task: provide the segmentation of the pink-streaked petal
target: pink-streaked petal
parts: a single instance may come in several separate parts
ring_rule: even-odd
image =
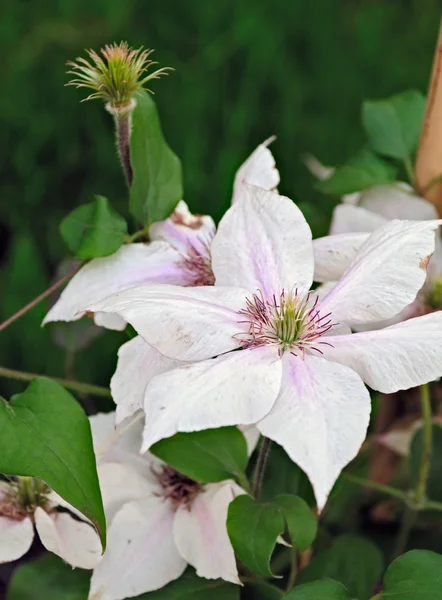
[[[253,186],[243,185],[240,200],[228,210],[221,221],[212,245],[212,266],[217,285],[231,285],[244,288],[253,294],[260,290],[268,300],[275,294],[279,294],[284,289],[288,291],[297,288],[301,292],[309,289],[312,281],[313,273],[313,248],[310,228],[298,207],[288,198]]]
[[[239,351],[176,369],[154,378],[146,388],[145,402],[146,422],[143,438],[143,452],[160,439],[169,437],[178,432],[190,432],[232,425],[245,425],[255,423],[269,412],[277,396],[281,378],[281,363],[276,347],[262,347],[254,349]]]
[[[26,517],[22,520],[16,520],[10,519],[4,516],[0,516],[0,564],[11,562],[17,560],[27,553],[31,546],[34,536],[34,529],[31,519]]]
[[[166,356],[184,361],[202,360],[235,349],[239,343],[233,338],[240,330],[238,311],[245,307],[246,292],[240,288],[214,287],[182,288],[169,285],[147,285],[126,290],[90,306],[89,309],[118,314],[131,324],[144,339],[149,344]]]
[[[86,569],[92,569],[100,562],[102,550],[99,537],[92,525],[75,519],[67,513],[60,512],[46,513],[41,507],[37,507],[34,515],[36,528],[41,541],[47,550],[59,556],[71,566]]]
[[[304,359],[286,353],[283,358],[284,367],[280,394],[270,414],[257,424],[262,434],[281,445],[293,461],[303,469],[312,483],[319,509],[323,508],[330,492],[340,472],[357,454],[365,438],[371,409],[370,396],[360,377],[352,370],[344,366],[329,362],[319,357],[308,355]]]
[[[362,245],[366,241],[370,234],[368,233],[343,233],[341,234],[331,235],[313,240],[314,258],[315,267],[314,272],[314,281],[321,282],[333,282],[338,280],[348,268]]]
[[[349,336],[331,336],[326,339],[331,345],[320,346],[325,358],[349,366],[372,388],[385,393],[392,393],[402,389],[408,389],[429,382],[442,376],[442,345],[441,341],[442,321],[442,310],[423,316],[414,318],[378,331],[356,333]]]
[[[155,376],[182,365],[183,363],[166,357],[158,352],[155,348],[147,344],[140,335],[121,346],[118,352],[118,358],[117,367],[110,384],[112,396],[117,406],[116,411],[116,423],[118,424],[143,408],[145,388],[148,382]]]
[[[174,537],[179,553],[189,564],[195,568],[198,576],[210,579],[222,579],[236,584],[240,584],[234,552],[227,533],[226,523],[229,504],[238,494],[231,481],[225,481],[221,483],[207,485],[204,492],[196,497],[190,508],[184,506],[179,508],[176,514],[173,531]],[[244,493],[241,489],[240,493]]]
[[[331,312],[333,321],[353,325],[357,325],[384,320],[393,317],[413,301],[426,280],[427,266],[435,247],[435,234],[442,221],[403,221],[393,220],[373,232],[359,250],[353,262],[332,290],[321,302],[320,309],[323,314]]]
[[[43,324],[54,321],[71,321],[79,319],[87,312],[90,305],[120,291],[145,283],[168,283],[178,285],[186,285],[187,281],[185,274],[179,263],[183,259],[179,252],[164,242],[154,242],[150,244],[137,243],[123,246],[113,255],[102,258],[94,259],[88,263],[72,278],[58,300],[45,317]],[[96,319],[97,324],[105,326],[115,324],[110,328],[121,329],[121,320],[106,321],[102,314]]]
[[[236,202],[241,196],[241,189],[244,183],[256,186],[269,191],[275,190],[280,181],[279,173],[275,166],[275,160],[268,146],[275,138],[270,137],[256,148],[250,156],[241,166],[238,170],[235,177],[233,191],[232,204]]]
[[[168,242],[174,248],[185,254],[192,248],[198,253],[203,255],[208,254],[212,240],[215,234],[216,228],[212,217],[205,215],[193,215],[189,210],[187,205],[184,201],[180,201],[175,210],[169,218],[163,221],[152,224],[149,231],[150,239]]]
[[[175,514],[170,504],[157,496],[146,500],[127,503],[116,515],[108,531],[106,551],[102,560],[92,575],[90,593],[91,600],[125,600],[161,588],[181,575],[187,566],[186,561],[179,555],[173,536],[173,523]]]
[[[331,235],[347,233],[370,233],[385,224],[386,220],[385,218],[370,211],[364,208],[350,204],[339,204],[334,210],[330,230]]]
[[[358,205],[389,220],[393,219],[412,220],[434,220],[438,218],[438,214],[436,208],[429,202],[422,198],[415,195],[412,188],[407,184],[401,183],[397,183],[393,185],[387,185],[375,186],[363,192]]]
[[[146,465],[145,472],[141,473],[130,464],[110,463],[98,464],[98,472],[104,508],[108,527],[115,515],[127,502],[135,500],[142,500],[159,494],[161,490],[152,470]]]

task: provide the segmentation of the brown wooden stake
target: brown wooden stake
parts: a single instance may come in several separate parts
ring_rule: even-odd
[[[435,53],[431,78],[429,88],[425,117],[416,159],[415,171],[416,187],[424,197],[436,206],[440,215],[442,216],[442,181],[436,181],[442,174],[442,20]]]

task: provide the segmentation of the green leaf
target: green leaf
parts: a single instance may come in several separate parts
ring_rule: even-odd
[[[231,478],[240,474],[244,473],[248,460],[246,439],[237,427],[224,427],[217,429],[213,429],[190,433],[179,433],[170,438],[162,440],[153,445],[150,451],[180,472],[197,481],[204,482],[213,482]]]
[[[383,566],[383,559],[380,550],[371,542],[363,538],[353,535],[342,535],[335,540],[330,548],[317,554],[306,568],[299,575],[298,579],[299,583],[305,583],[324,578],[330,578],[341,582],[348,590],[351,596],[363,600],[368,600],[372,595],[375,584],[381,577]]]
[[[316,188],[323,193],[335,196],[340,196],[364,190],[375,185],[387,184],[395,181],[396,169],[380,158],[368,150],[363,151],[343,165],[336,168],[331,177],[316,184]]]
[[[351,598],[343,585],[339,582],[328,579],[318,581],[298,586],[282,598],[285,600],[351,600]]]
[[[279,600],[283,598],[283,591],[275,586],[265,582],[260,583],[247,583],[246,588],[245,596],[247,600]]]
[[[86,259],[108,256],[116,252],[124,243],[127,232],[127,224],[124,218],[111,208],[107,199],[102,196],[95,196],[95,202],[83,205],[75,209],[63,219],[60,225],[60,233],[71,251],[79,258]]]
[[[90,583],[90,571],[79,569],[73,569],[57,556],[49,553],[38,559],[20,566],[15,570],[8,588],[7,600],[86,600],[88,596]]]
[[[438,423],[433,423],[432,428],[432,453],[429,473],[427,485],[427,494],[430,500],[442,501],[442,479],[440,475],[442,467],[442,428]],[[423,429],[419,428],[415,433],[412,439],[410,447],[410,466],[412,485],[415,490],[419,477],[423,447]]]
[[[401,556],[390,565],[384,577],[384,589],[381,595],[381,599],[387,598],[397,600],[440,600],[442,597],[442,556],[432,552],[424,550],[413,550]]]
[[[22,476],[32,476],[42,479],[56,492],[93,522],[99,533],[104,549],[106,538],[106,525],[97,473],[89,421],[81,406],[63,387],[46,378],[36,378],[29,386],[25,392],[12,397],[10,403],[0,398],[0,436],[2,449],[0,455],[0,473]]]
[[[307,503],[299,497],[291,495],[282,495],[275,498],[273,501],[280,509],[285,519],[287,528],[292,544],[296,546],[300,551],[304,551],[311,546],[316,536],[317,530],[317,521]]]
[[[138,221],[144,225],[163,220],[171,214],[183,196],[182,181],[182,171],[180,161],[167,144],[163,136],[157,111],[155,104],[150,94],[143,92],[137,96],[137,104],[133,114],[131,139],[130,143],[131,159],[131,164],[133,171],[133,180],[130,192],[130,212]]]
[[[239,600],[240,596],[240,587],[222,580],[210,580],[197,577],[193,570],[188,569],[181,578],[170,583],[160,590],[140,595],[135,598],[129,598],[126,600],[209,600]]]
[[[290,458],[280,445],[273,443],[271,446],[263,483],[260,494],[260,499],[264,501],[270,501],[274,498],[275,490],[282,494],[292,494],[300,497],[306,501],[310,506],[315,506],[316,502],[310,482],[305,474]]]
[[[417,147],[423,122],[426,101],[424,96],[417,90],[411,90],[382,100],[363,102],[362,117],[364,127],[368,136],[371,147],[380,154],[403,160],[410,161]]]
[[[284,532],[285,525],[283,517],[278,507],[269,503],[261,503],[248,496],[244,495],[236,498],[229,506],[227,525],[228,534],[233,547],[239,559],[248,569],[265,577],[273,577],[269,564],[278,536]]]

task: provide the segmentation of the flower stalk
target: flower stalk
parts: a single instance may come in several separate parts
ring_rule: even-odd
[[[261,488],[262,484],[267,461],[270,451],[272,441],[265,436],[262,440],[258,455],[253,478],[252,491],[252,495],[254,498],[258,498]]]

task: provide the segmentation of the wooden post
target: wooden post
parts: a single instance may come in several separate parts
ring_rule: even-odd
[[[416,187],[425,198],[437,207],[440,216],[442,216],[442,181],[436,181],[429,186],[430,182],[442,174],[442,20],[441,22],[438,40],[435,53],[431,78],[429,87],[425,117],[416,159],[415,171]]]

